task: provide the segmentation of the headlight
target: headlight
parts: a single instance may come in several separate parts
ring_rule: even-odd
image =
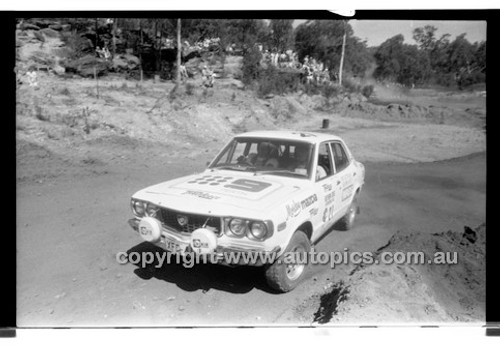
[[[146,215],[153,217],[159,209],[156,205],[149,203],[146,208]]]
[[[232,233],[236,236],[238,237],[242,237],[245,235],[247,228],[247,223],[245,220],[234,218],[236,219],[232,219],[229,223],[229,228]]]
[[[268,232],[267,227],[263,222],[254,222],[251,224],[250,231],[250,235],[254,238],[258,240],[261,240],[265,238]]]
[[[145,207],[144,202],[137,200],[132,200],[132,207],[134,212],[137,216],[141,217],[145,215]]]

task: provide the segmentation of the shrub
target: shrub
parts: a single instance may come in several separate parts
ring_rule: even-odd
[[[66,87],[64,88],[60,91],[60,94],[66,96],[70,96],[71,94],[68,88]]]
[[[72,32],[61,32],[61,39],[65,44],[68,49],[64,52],[68,54],[68,59],[73,60],[80,58],[87,54],[93,54],[93,46],[91,42],[88,38],[84,37],[79,34]]]
[[[262,55],[257,46],[247,50],[243,58],[242,67],[242,81],[246,84],[252,84],[254,80],[258,80],[260,69],[261,71],[260,63]]]
[[[194,94],[195,86],[194,84],[190,83],[186,83],[185,86],[185,90],[186,94],[190,96]]]
[[[362,95],[368,99],[372,94],[374,90],[374,86],[370,84],[371,85],[365,85],[362,89],[361,91]]]
[[[269,66],[266,68],[261,68],[259,73],[257,93],[260,98],[268,94],[279,94],[281,95],[288,92],[298,91],[301,79],[301,74],[295,71],[278,70],[275,66]]]
[[[348,79],[346,78],[343,83],[343,88],[344,86],[345,90],[351,93],[360,93],[361,91],[361,85],[350,79]]]
[[[328,99],[332,98],[338,95],[340,91],[340,87],[338,85],[332,84],[326,84],[321,86],[320,87],[321,91],[323,96]]]

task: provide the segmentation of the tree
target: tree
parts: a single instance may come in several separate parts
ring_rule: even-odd
[[[350,74],[364,75],[370,64],[371,58],[365,43],[360,41],[354,34],[352,27],[349,23],[339,20],[310,20],[299,25],[295,31],[295,49],[298,55],[299,60],[303,60],[306,55],[324,63],[324,65],[332,71],[338,71],[342,52],[343,37],[345,32],[346,39],[344,71]]]
[[[181,35],[181,20],[179,17],[177,20],[177,60],[176,81],[176,86],[178,87],[180,86],[181,76],[180,70],[181,64],[181,54],[182,50]]]
[[[413,30],[413,38],[418,44],[420,49],[427,51],[430,51],[434,49],[436,42],[435,33],[437,30],[437,28],[433,26],[428,25],[426,26],[417,28]]]
[[[270,42],[272,47],[277,49],[279,52],[283,52],[293,47],[293,20],[270,20]]]
[[[420,49],[415,45],[404,44],[404,38],[401,34],[393,37],[387,40],[381,44],[374,55],[377,65],[373,76],[378,79],[387,79],[395,81],[404,85],[410,86],[427,83],[431,75],[431,70],[429,56],[426,51]]]

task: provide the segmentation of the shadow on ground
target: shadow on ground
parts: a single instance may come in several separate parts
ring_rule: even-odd
[[[173,284],[186,291],[194,291],[198,290],[207,291],[211,289],[241,294],[249,292],[255,288],[272,294],[277,293],[269,288],[265,280],[264,271],[263,267],[240,266],[242,267],[230,267],[207,263],[201,263],[192,267],[186,264],[174,262],[166,263],[166,259],[161,267],[157,267],[158,262],[155,258],[155,262],[143,268],[140,263],[136,264],[135,274],[142,279],[147,280],[154,278]],[[143,242],[129,249],[127,253],[137,252],[141,255],[148,252],[157,255],[164,255],[165,251],[148,242]],[[171,260],[175,260],[174,255]]]

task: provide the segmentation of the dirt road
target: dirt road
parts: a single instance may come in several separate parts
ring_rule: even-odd
[[[203,266],[187,269],[179,265],[171,265],[160,270],[141,269],[131,264],[119,265],[114,258],[117,252],[130,250],[139,251],[153,250],[125,223],[130,217],[129,198],[136,191],[148,185],[203,169],[211,153],[182,159],[176,163],[160,165],[148,157],[156,155],[138,148],[134,154],[101,164],[91,161],[83,168],[78,166],[65,168],[63,163],[48,164],[57,177],[27,179],[17,185],[17,292],[18,326],[135,326],[148,325],[171,326],[214,325],[305,324],[291,311],[315,293],[323,291],[325,284],[340,280],[352,267],[341,266],[332,270],[324,265],[312,268],[310,278],[289,294],[276,294],[267,288],[259,268],[229,268],[218,266]],[[349,232],[332,231],[316,246],[319,251],[343,250],[360,251],[375,250],[385,243],[396,230],[438,232],[448,230],[461,231],[464,225],[475,226],[485,221],[486,175],[486,157],[484,152],[461,158],[433,163],[366,163],[366,186],[360,201],[361,211],[355,229]]]

